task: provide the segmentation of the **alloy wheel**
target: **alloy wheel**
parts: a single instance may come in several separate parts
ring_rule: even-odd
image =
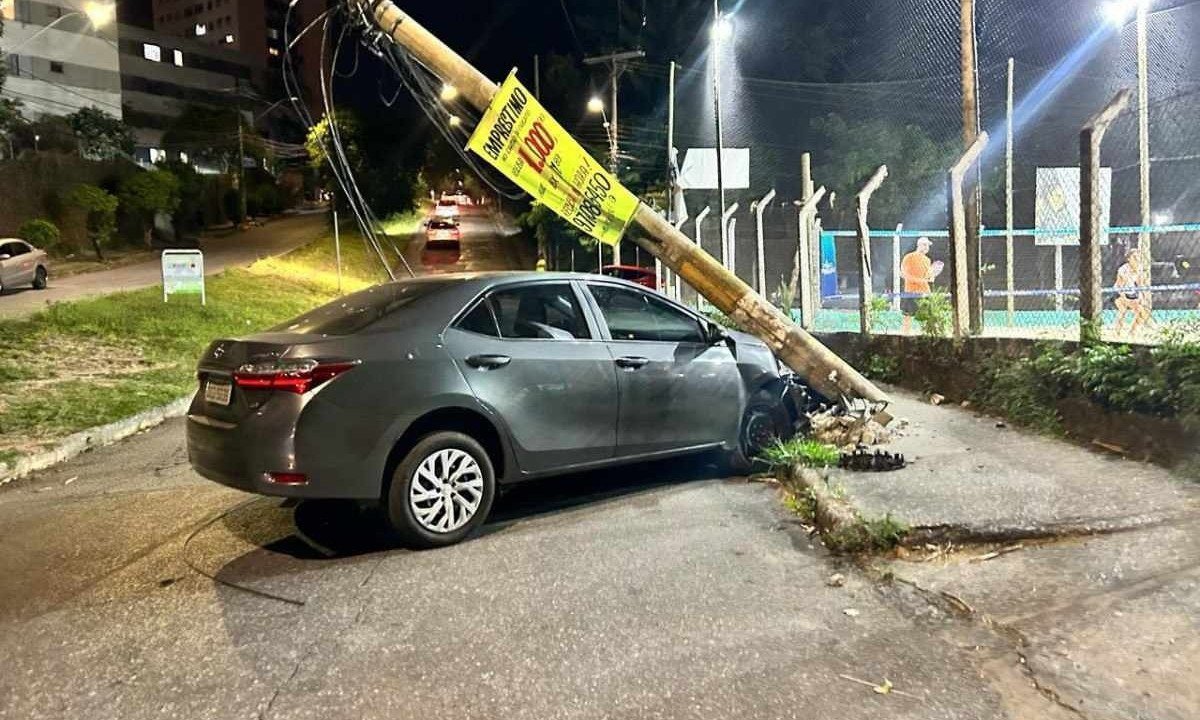
[[[413,474],[409,496],[409,502],[413,515],[419,524],[428,531],[440,534],[451,533],[467,524],[477,513],[484,497],[484,483],[482,469],[474,457],[463,450],[450,448],[434,452],[424,459]]]

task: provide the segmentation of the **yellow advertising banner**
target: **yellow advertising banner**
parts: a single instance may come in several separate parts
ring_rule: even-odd
[[[613,247],[620,241],[639,206],[639,200],[605,169],[547,112],[512,73],[500,88],[468,143],[468,148],[479,155],[541,203],[587,234]]]

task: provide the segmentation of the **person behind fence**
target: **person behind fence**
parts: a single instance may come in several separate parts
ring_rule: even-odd
[[[1143,268],[1142,255],[1139,249],[1134,248],[1128,251],[1125,263],[1118,269],[1115,286],[1118,293],[1115,302],[1117,313],[1115,329],[1118,334],[1122,333],[1126,315],[1132,316],[1132,321],[1129,327],[1130,336],[1136,334],[1139,329],[1151,322],[1151,310],[1148,304],[1148,294],[1142,290]]]
[[[932,245],[930,238],[922,236],[918,239],[916,249],[902,258],[900,269],[901,276],[904,281],[904,297],[900,303],[903,314],[903,331],[906,335],[911,332],[912,318],[917,314],[920,298],[928,295],[932,292],[931,283],[937,278],[939,263],[934,263],[929,256]]]

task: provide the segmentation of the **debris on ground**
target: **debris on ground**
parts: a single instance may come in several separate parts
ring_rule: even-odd
[[[862,613],[858,610],[853,608],[847,608],[843,610],[843,614],[851,618],[855,618],[859,617]]]
[[[1016,544],[1001,548],[995,551],[973,557],[970,562],[975,563],[982,562],[994,559],[1010,553],[1018,551],[1024,548],[1024,544]]]
[[[929,399],[929,401],[932,405],[939,406],[943,404],[946,400],[945,396],[938,394],[932,394]]]
[[[921,700],[918,696],[895,689],[893,684],[885,677],[883,684],[878,684],[848,675],[840,673],[839,678],[870,688],[877,694],[888,695],[894,694],[916,700]]]
[[[1092,444],[1109,452],[1123,456],[1128,454],[1126,449],[1120,446],[1102,441],[1097,439],[1093,439]]]
[[[827,579],[826,584],[828,587],[837,588],[844,587],[846,580],[845,575],[838,573],[831,576]]]
[[[860,445],[852,452],[842,453],[839,460],[839,468],[848,470],[864,472],[888,472],[902,469],[908,465],[904,455],[884,452],[879,450],[871,453],[865,445]]]
[[[860,446],[872,446],[888,444],[892,441],[894,433],[873,420],[839,413],[834,410],[814,415],[810,418],[811,426],[811,438],[815,441],[836,447],[841,451],[852,452]]]

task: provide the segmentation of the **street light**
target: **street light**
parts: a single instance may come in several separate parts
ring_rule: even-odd
[[[589,113],[596,114],[604,114],[605,108],[603,101],[598,96],[592,96],[587,103],[587,109]]]
[[[14,54],[21,50],[44,33],[69,18],[81,16],[86,18],[95,30],[99,30],[110,23],[115,19],[115,3],[87,2],[82,11],[78,10],[66,13],[43,27],[20,43],[4,51],[8,55]]]
[[[450,102],[454,100],[458,97],[459,93],[458,89],[453,84],[445,83],[442,87],[440,93],[440,98],[445,102]]]
[[[1100,12],[1106,21],[1118,28],[1123,28],[1132,16],[1140,9],[1148,8],[1149,0],[1111,0],[1102,4]]]
[[[461,124],[461,118],[456,115],[451,115],[449,119],[449,123],[450,127],[458,128]]]
[[[714,41],[722,43],[730,41],[733,37],[734,29],[732,19],[728,16],[720,15],[710,30],[711,37]]]

